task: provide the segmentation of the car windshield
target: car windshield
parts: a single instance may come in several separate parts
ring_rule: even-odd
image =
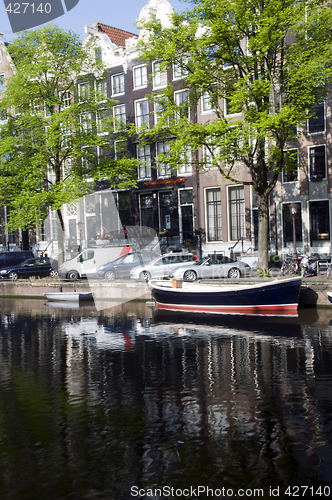
[[[193,264],[202,265],[207,264],[210,260],[210,258],[208,257],[206,257],[201,259],[197,262]]]

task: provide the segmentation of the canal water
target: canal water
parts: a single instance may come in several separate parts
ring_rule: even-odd
[[[93,306],[64,307],[39,300],[2,300],[0,320],[0,499],[9,500],[113,500],[181,498],[217,499],[222,498],[332,498],[332,309],[300,311],[299,318],[254,318],[231,316],[216,318],[162,315],[140,302],[97,312]]]

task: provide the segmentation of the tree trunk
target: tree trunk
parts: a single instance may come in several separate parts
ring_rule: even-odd
[[[269,230],[269,195],[264,193],[265,194],[259,195],[258,212],[258,266],[262,269],[268,271],[268,252]]]

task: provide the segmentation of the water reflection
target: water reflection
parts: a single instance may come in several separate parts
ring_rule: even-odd
[[[203,318],[163,316],[141,303],[129,304],[107,311],[98,312],[91,306],[78,309],[49,307],[41,301],[2,301],[0,333],[0,499],[134,499],[132,487],[151,488],[145,498],[163,498],[151,489],[166,486],[182,489],[204,485],[214,489],[262,488],[265,498],[270,498],[269,488],[279,488],[279,498],[290,498],[283,493],[287,486],[307,485],[313,488],[332,487],[331,477],[332,343],[331,311],[305,311],[297,318],[279,318],[273,322],[264,319],[235,317]]]

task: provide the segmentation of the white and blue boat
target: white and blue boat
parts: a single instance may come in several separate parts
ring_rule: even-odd
[[[280,315],[296,315],[298,306],[301,283],[301,278],[292,278],[290,279],[280,279],[267,282],[235,284],[229,283],[202,283],[182,282],[182,280],[162,281],[150,280],[149,284],[153,296],[156,302],[156,308],[165,310],[217,314]]]

